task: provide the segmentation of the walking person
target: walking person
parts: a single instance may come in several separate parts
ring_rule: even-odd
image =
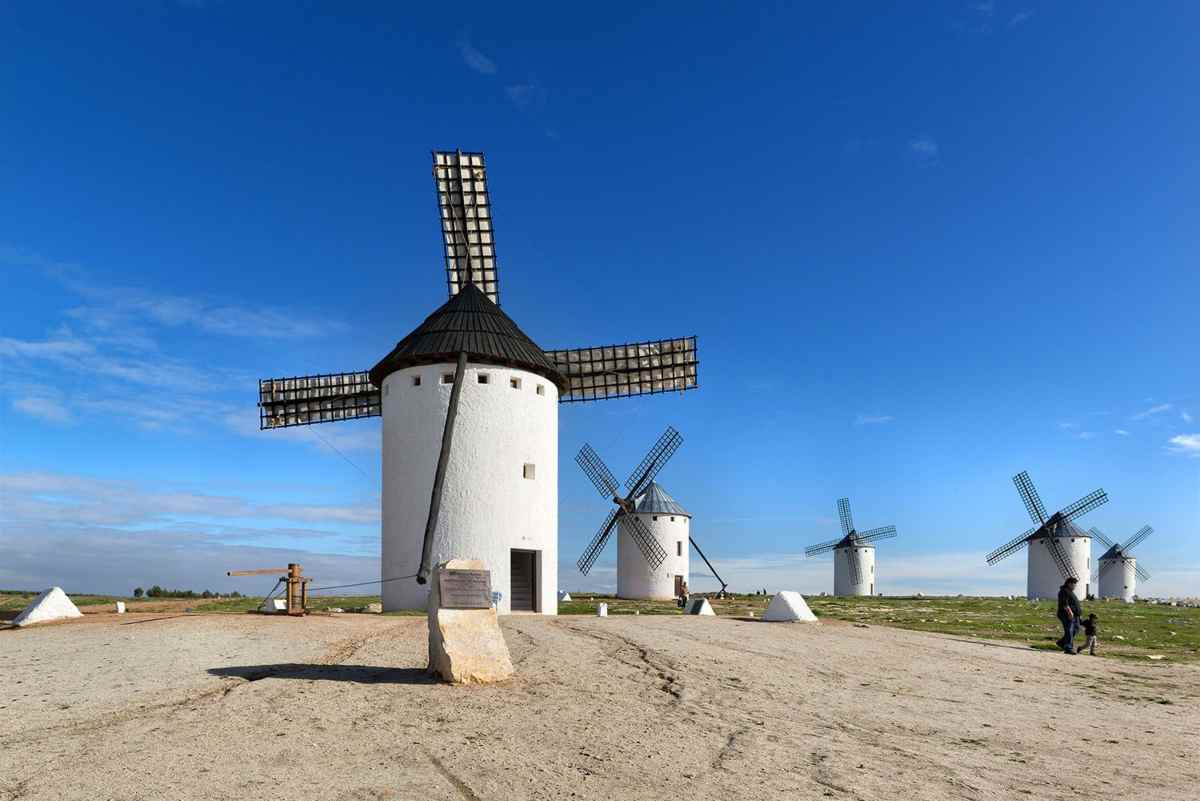
[[[1075,590],[1077,579],[1069,576],[1059,590],[1057,601],[1057,616],[1063,627],[1064,634],[1057,644],[1062,647],[1065,653],[1072,654],[1076,653],[1074,641],[1078,632],[1082,611]]]
[[[1082,624],[1086,638],[1085,648],[1089,651],[1089,654],[1094,656],[1097,640],[1097,616],[1093,613],[1087,616],[1082,622]]]

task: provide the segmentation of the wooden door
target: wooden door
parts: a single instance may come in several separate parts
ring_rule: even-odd
[[[682,575],[675,575],[674,580],[674,593],[675,597],[682,597],[684,576]]]
[[[536,567],[535,552],[531,551],[512,550],[510,560],[510,605],[511,611],[523,611],[532,612],[536,611]]]

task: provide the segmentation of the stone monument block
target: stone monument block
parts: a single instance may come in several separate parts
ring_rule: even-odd
[[[481,560],[458,559],[438,564],[431,577],[431,589],[428,608],[429,648],[429,671],[450,683],[491,683],[511,678],[514,670],[508,649],[499,626],[496,609],[491,605],[490,577]]]

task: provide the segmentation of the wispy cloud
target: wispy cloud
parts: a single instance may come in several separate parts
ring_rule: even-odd
[[[991,0],[978,0],[980,1],[970,3],[968,7],[979,16],[991,18],[995,15],[995,3]]]
[[[505,86],[505,92],[509,99],[518,109],[527,110],[537,110],[545,105],[545,91],[540,85],[531,82]]]
[[[1034,15],[1033,11],[1023,10],[1013,15],[1007,24],[1008,29],[1015,28],[1029,21]]]
[[[1061,421],[1057,424],[1060,429],[1066,431],[1073,431],[1079,429],[1079,424],[1074,422]]]
[[[1200,433],[1194,434],[1183,434],[1172,437],[1168,443],[1168,448],[1171,452],[1178,453],[1194,457],[1200,457]]]
[[[1193,422],[1193,417],[1188,410],[1180,410],[1180,417],[1184,422],[1189,424]]]
[[[1081,431],[1074,434],[1074,438],[1082,440],[1087,440],[1094,439],[1096,436],[1095,432],[1087,431]]]
[[[57,400],[43,396],[30,396],[14,399],[12,403],[14,410],[26,415],[49,422],[61,424],[72,422],[72,417],[69,411]]]
[[[1122,429],[1115,429],[1113,433],[1122,437],[1129,436],[1129,431]]]
[[[915,160],[924,165],[931,165],[938,162],[940,152],[938,143],[932,136],[922,135],[910,139],[907,144],[909,152]]]
[[[855,421],[855,425],[874,425],[890,423],[894,421],[895,417],[891,415],[869,415],[859,414]]]
[[[1141,421],[1169,411],[1174,407],[1171,403],[1163,403],[1150,407],[1129,417],[1133,421]]]
[[[498,70],[496,63],[471,44],[468,36],[462,35],[456,43],[465,65],[476,72],[486,75],[495,75]]]

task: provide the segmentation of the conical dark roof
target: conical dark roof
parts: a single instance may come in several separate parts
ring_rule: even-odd
[[[419,326],[400,341],[392,351],[370,370],[369,375],[375,387],[382,387],[383,380],[393,372],[414,365],[455,362],[460,352],[466,352],[472,362],[514,367],[542,375],[556,384],[561,392],[568,388],[567,380],[546,357],[542,349],[520,330],[513,320],[472,283],[467,285],[434,312]]]

